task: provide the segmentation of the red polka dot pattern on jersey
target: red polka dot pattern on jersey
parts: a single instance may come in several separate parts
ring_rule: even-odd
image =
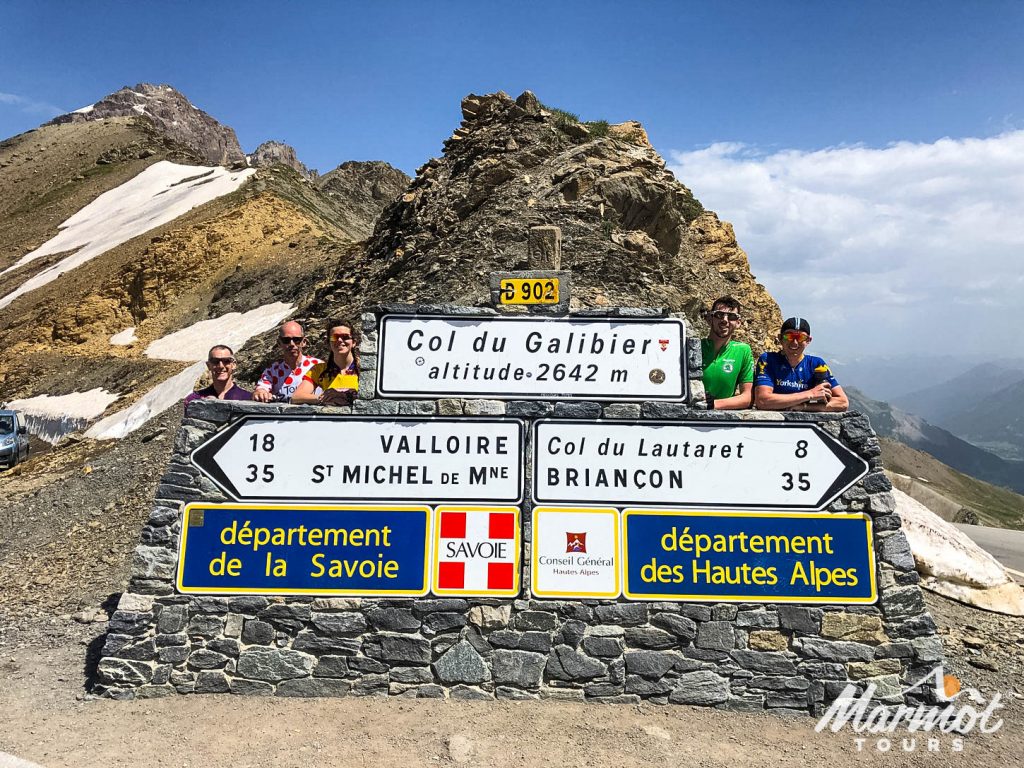
[[[311,368],[322,361],[317,358],[309,356],[302,356],[298,366],[293,369],[288,366],[282,361],[277,361],[264,370],[260,380],[257,384],[257,388],[267,389],[278,398],[289,399],[297,388],[304,374]]]

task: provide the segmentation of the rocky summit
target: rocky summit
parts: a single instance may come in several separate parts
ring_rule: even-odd
[[[0,401],[85,392],[100,387],[119,396],[106,413],[121,411],[188,365],[186,357],[156,359],[146,353],[148,343],[196,324],[278,303],[300,310],[327,276],[345,271],[349,248],[369,234],[382,208],[402,191],[409,178],[385,163],[344,163],[323,191],[289,146],[269,141],[253,152],[255,170],[237,166],[245,161],[232,130],[193,107],[185,96],[166,86],[139,85],[102,99],[96,105],[0,142],[0,271],[6,270],[0,280]],[[235,190],[194,206],[182,205],[154,224],[153,215],[174,208],[173,197],[200,194],[224,175],[236,177]],[[36,259],[24,259],[37,249],[73,235],[75,217],[96,204],[104,211],[83,216],[102,225]],[[96,251],[89,260],[45,282],[46,272],[84,248]],[[141,185],[132,205],[147,203],[149,212],[102,202],[134,185]],[[145,182],[175,167],[173,180]],[[264,360],[248,357],[247,363],[258,367]],[[90,245],[109,239],[108,248]],[[232,168],[226,175],[221,161]]]
[[[143,83],[132,87],[126,86],[88,107],[54,118],[50,124],[59,124],[103,120],[114,117],[145,116],[163,133],[195,151],[200,157],[213,164],[245,163],[246,159],[233,129],[220,123],[209,115],[191,104],[185,96],[170,86]]]
[[[444,155],[424,163],[404,194],[384,209],[355,273],[343,276],[323,293],[329,304],[362,309],[367,299],[487,305],[489,272],[524,269],[529,265],[528,234],[531,226],[559,226],[562,237],[562,268],[573,271],[573,308],[615,306],[659,306],[684,313],[702,329],[701,311],[718,295],[733,294],[747,306],[746,338],[758,349],[770,347],[782,319],[776,302],[751,274],[747,257],[736,241],[732,227],[704,208],[687,187],[674,178],[636,121],[613,126],[602,122],[582,123],[569,114],[543,106],[530,91],[514,100],[502,92],[482,96],[470,95],[462,101],[463,122],[444,143]]]
[[[317,171],[308,169],[298,158],[294,148],[282,142],[272,140],[260,144],[248,158],[249,164],[254,167],[270,167],[276,165],[280,165],[291,168],[307,179],[316,179]]]
[[[360,239],[368,238],[373,230],[373,225],[384,206],[395,200],[405,189],[411,180],[407,175],[385,162],[375,161],[348,161],[316,180],[317,188],[333,202],[341,224]]]

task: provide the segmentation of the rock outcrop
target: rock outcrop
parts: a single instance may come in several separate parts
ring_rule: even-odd
[[[470,305],[488,304],[487,272],[528,268],[528,232],[533,226],[554,225],[562,229],[562,267],[573,272],[573,307],[658,306],[685,313],[703,330],[702,311],[716,296],[730,292],[750,307],[746,336],[761,350],[776,333],[782,319],[777,306],[765,289],[756,283],[729,227],[718,222],[666,168],[664,160],[651,147],[640,123],[581,123],[565,113],[543,107],[533,94],[527,91],[516,100],[503,93],[468,97],[462,101],[463,123],[444,144],[445,154],[426,163],[399,199],[385,209],[368,244],[362,283],[376,286],[376,300],[420,301],[428,299]],[[339,304],[360,304],[363,297],[342,283],[328,291]]]
[[[128,117],[137,116],[147,118],[161,131],[180,143],[190,148],[208,162],[221,165],[245,164],[246,160],[233,129],[220,123],[209,115],[191,104],[185,96],[170,86],[143,83],[132,87],[126,86],[88,107],[54,118],[50,124],[76,123],[116,117]]]
[[[309,169],[299,160],[293,147],[284,143],[272,140],[260,144],[248,158],[250,165],[257,168],[281,165],[291,168],[304,177],[311,180],[318,177],[317,171]]]
[[[705,261],[717,269],[727,283],[725,292],[738,298],[742,297],[743,314],[748,317],[757,318],[759,322],[758,328],[748,328],[746,336],[758,349],[776,349],[778,331],[781,326],[782,318],[777,304],[764,288],[758,284],[751,272],[747,253],[738,245],[732,224],[721,221],[716,213],[705,210],[687,227],[693,242],[703,255]]]
[[[385,205],[393,201],[404,191],[411,179],[405,174],[384,161],[348,161],[315,181],[320,189],[334,204],[339,226],[360,239],[365,239],[373,232],[373,226]]]

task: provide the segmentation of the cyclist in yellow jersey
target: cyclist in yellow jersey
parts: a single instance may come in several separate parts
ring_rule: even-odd
[[[359,363],[358,358],[358,337],[354,325],[346,320],[331,319],[327,323],[330,353],[326,361],[315,365],[306,372],[298,388],[292,396],[292,403],[299,403],[329,405],[347,405],[352,403],[358,388]],[[317,389],[323,390],[317,395]]]

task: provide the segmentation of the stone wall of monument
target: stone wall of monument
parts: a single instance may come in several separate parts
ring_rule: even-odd
[[[387,695],[413,697],[556,699],[699,704],[733,709],[819,712],[848,685],[876,685],[878,698],[899,702],[907,682],[919,679],[941,660],[941,643],[923,601],[913,560],[879,459],[880,447],[867,419],[859,414],[706,413],[699,378],[699,347],[690,340],[691,402],[687,403],[447,399],[389,400],[374,396],[378,318],[364,315],[360,396],[351,407],[326,408],[203,400],[189,406],[134,557],[130,584],[112,617],[98,669],[99,691],[115,699],[190,693],[227,693],[275,696]],[[324,413],[376,416],[505,416],[523,419],[811,421],[868,462],[869,472],[828,506],[825,512],[860,512],[871,516],[879,600],[874,604],[849,605],[772,603],[536,599],[530,595],[530,493],[523,504],[523,587],[518,599],[430,597],[396,598],[179,594],[175,586],[184,503],[227,501],[221,491],[189,461],[191,451],[227,425],[247,415],[315,415]],[[531,450],[526,445],[526,479],[529,487]],[[623,310],[633,316],[657,314],[642,310]]]

